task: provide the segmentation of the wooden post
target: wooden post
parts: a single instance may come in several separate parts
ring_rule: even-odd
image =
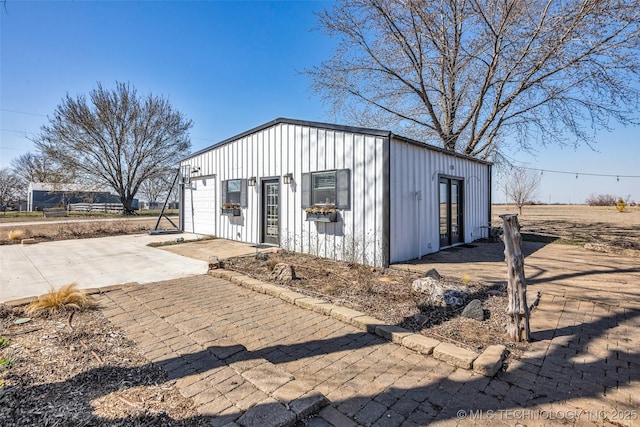
[[[516,342],[527,341],[531,341],[530,327],[529,322],[529,310],[526,298],[526,282],[524,272],[524,258],[522,252],[522,238],[520,232],[520,228],[516,214],[507,214],[500,216],[503,221],[503,239],[505,246],[505,258],[508,268],[508,281],[507,285],[508,303],[507,312],[510,317],[510,322],[507,327],[507,334]]]

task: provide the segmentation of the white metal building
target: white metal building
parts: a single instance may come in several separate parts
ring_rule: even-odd
[[[414,259],[443,248],[470,242],[486,236],[490,219],[491,163],[448,152],[386,131],[280,118],[226,140],[183,159],[180,164],[182,173],[181,228],[186,231],[257,244],[273,244],[292,251],[378,266]]]

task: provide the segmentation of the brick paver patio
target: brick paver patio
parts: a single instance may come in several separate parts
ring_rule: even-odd
[[[309,426],[513,425],[637,425],[640,390],[640,311],[626,305],[613,305],[548,293],[544,293],[531,319],[535,341],[523,359],[492,378],[479,376],[387,341],[330,317],[239,286],[226,280],[205,275],[152,284],[126,286],[98,295],[107,319],[123,329],[150,361],[161,364],[184,396],[192,398],[206,425],[278,426],[294,424],[296,419],[311,413],[319,414],[306,421]]]

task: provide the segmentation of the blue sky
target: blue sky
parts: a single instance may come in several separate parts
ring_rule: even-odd
[[[245,2],[169,2],[123,1],[86,2],[8,0],[0,18],[0,167],[7,167],[13,158],[34,148],[24,134],[35,134],[64,96],[86,94],[100,82],[108,88],[116,81],[129,82],[142,94],[151,93],[168,97],[173,106],[195,122],[190,135],[195,151],[278,117],[336,122],[319,98],[311,94],[308,78],[299,72],[329,57],[335,42],[317,30],[314,12],[330,6],[329,1]],[[640,128],[617,127],[613,132],[597,133],[595,151],[585,146],[577,148],[540,148],[536,154],[517,152],[510,156],[530,168],[573,172],[569,175],[545,172],[537,199],[544,202],[564,202],[581,203],[591,193],[610,193],[640,201],[640,178],[590,177],[579,173],[640,176]],[[504,201],[503,192],[497,187],[493,200]]]

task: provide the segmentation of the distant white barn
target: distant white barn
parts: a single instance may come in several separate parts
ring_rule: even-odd
[[[231,138],[184,158],[180,164],[182,173],[181,226],[186,231],[257,244],[273,244],[292,251],[379,266],[405,261],[448,247],[474,241],[486,235],[490,219],[491,163],[448,152],[386,131],[280,118]]]

